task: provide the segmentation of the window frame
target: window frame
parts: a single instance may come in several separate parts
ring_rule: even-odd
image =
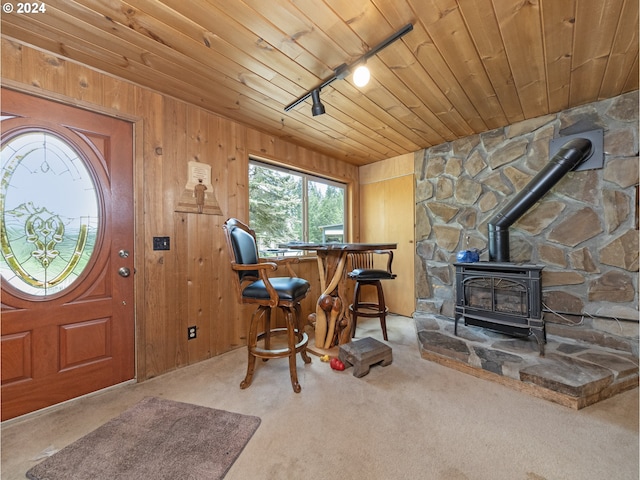
[[[342,181],[327,177],[301,169],[299,169],[277,162],[253,155],[249,155],[247,176],[252,165],[275,170],[284,173],[301,177],[302,181],[302,226],[303,238],[297,241],[309,242],[308,186],[309,182],[315,182],[342,189],[343,193],[343,242],[347,242],[347,234],[349,226],[348,203],[350,184],[346,181]],[[277,254],[282,255],[308,255],[310,252],[303,252],[299,250],[289,250],[285,251],[278,251]],[[290,239],[293,241],[298,239]]]

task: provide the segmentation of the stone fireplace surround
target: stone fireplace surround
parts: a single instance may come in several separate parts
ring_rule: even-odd
[[[553,138],[598,128],[604,129],[605,162],[602,169],[571,172],[511,227],[510,261],[543,264],[542,293],[547,331],[556,344],[621,349],[625,360],[635,364],[635,380],[625,376],[626,389],[637,385],[638,344],[638,144],[638,95],[636,91],[618,97],[529,120],[427,149],[416,154],[416,310],[414,316],[421,337],[423,357],[431,360],[457,363],[458,368],[483,368],[478,356],[452,355],[448,347],[441,350],[433,342],[443,341],[450,347],[447,319],[453,324],[455,301],[455,256],[457,251],[472,248],[485,249],[487,245],[487,221],[503,206],[549,161],[549,141]],[[474,331],[474,346],[486,333]],[[611,395],[595,395],[591,392],[591,400]],[[593,402],[581,400],[575,404],[583,406]],[[497,343],[485,338],[485,347]],[[564,346],[559,349],[577,350],[581,348]],[[446,336],[433,335],[438,330]]]

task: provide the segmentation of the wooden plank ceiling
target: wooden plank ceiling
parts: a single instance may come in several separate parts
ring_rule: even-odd
[[[2,13],[1,32],[5,38],[31,45],[211,110],[226,117],[356,165],[363,165],[459,138],[638,89],[638,0],[145,0],[45,0],[46,13]],[[327,113],[312,117],[310,99],[286,113],[284,107],[334,74],[338,65],[351,63],[408,23],[413,23],[413,30],[367,61],[373,78],[362,90],[354,86],[350,76],[322,89],[320,96]]]

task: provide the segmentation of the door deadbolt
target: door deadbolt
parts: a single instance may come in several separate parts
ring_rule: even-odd
[[[118,274],[123,277],[127,277],[130,276],[130,269],[126,267],[120,267],[118,271]]]
[[[120,250],[119,253],[118,253],[121,258],[127,258],[129,255],[129,251],[127,250]]]

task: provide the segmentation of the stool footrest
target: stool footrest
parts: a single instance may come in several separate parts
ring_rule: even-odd
[[[388,314],[389,310],[385,305],[385,307],[383,311],[378,304],[374,303],[359,303],[358,308],[358,316],[373,318],[380,317],[382,313]],[[354,306],[352,303],[349,307],[351,312],[354,312]]]
[[[269,359],[270,358],[281,358],[290,356],[292,352],[290,348],[267,349],[255,346],[249,350],[256,357]],[[296,336],[299,337],[299,341],[294,346],[295,353],[298,353],[306,348],[308,341],[308,336],[305,331],[300,335],[297,329],[294,331]],[[287,333],[287,328],[278,328],[276,329],[272,329],[270,333],[273,336],[280,333]],[[258,335],[257,341],[263,340],[266,335],[266,332],[263,332]]]

